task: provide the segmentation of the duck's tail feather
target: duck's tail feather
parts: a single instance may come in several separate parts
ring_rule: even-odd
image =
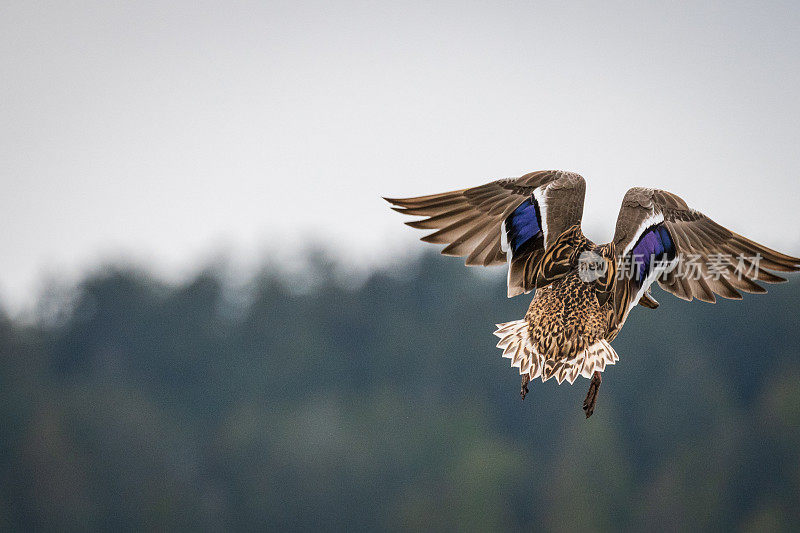
[[[550,359],[545,362],[542,374],[542,382],[554,376],[559,384],[565,380],[572,384],[579,375],[590,379],[595,371],[601,372],[605,370],[606,365],[614,364],[619,358],[616,352],[606,340],[600,340],[570,359],[563,358],[556,360]]]
[[[501,339],[496,346],[504,351],[502,357],[511,359],[511,366],[519,369],[520,375],[528,374],[531,380],[540,376],[543,368],[543,358],[537,351],[531,341],[528,322],[523,319],[495,325],[497,329],[493,334]]]
[[[603,371],[607,365],[614,364],[619,358],[616,352],[606,340],[601,340],[593,344],[572,358],[548,359],[538,352],[532,342],[528,322],[523,319],[495,325],[497,329],[493,334],[500,338],[497,347],[503,350],[503,357],[511,359],[511,366],[518,368],[521,375],[528,374],[531,380],[541,376],[542,382],[554,377],[560,385],[565,380],[572,384],[579,374],[590,379],[594,371]]]

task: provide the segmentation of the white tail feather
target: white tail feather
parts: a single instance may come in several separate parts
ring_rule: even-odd
[[[511,366],[518,368],[521,375],[528,374],[532,380],[541,375],[543,359],[533,346],[530,339],[529,326],[526,320],[518,320],[497,325],[497,330],[493,333],[501,339],[496,346],[503,350],[503,357],[511,359]]]
[[[502,356],[511,360],[511,366],[518,368],[521,375],[528,374],[531,380],[541,376],[542,382],[554,376],[559,384],[565,380],[572,384],[579,375],[590,378],[595,371],[604,371],[606,365],[614,364],[619,358],[615,351],[606,340],[601,340],[593,344],[572,359],[559,361],[547,360],[536,350],[531,340],[528,322],[524,319],[496,325],[497,329],[493,334],[501,339],[496,345],[503,350]]]

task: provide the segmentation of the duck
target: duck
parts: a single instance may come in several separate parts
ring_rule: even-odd
[[[636,306],[655,310],[659,304],[650,292],[654,283],[670,294],[687,301],[695,299],[712,303],[718,298],[742,299],[742,293],[766,293],[761,283],[780,283],[787,280],[776,273],[800,271],[800,259],[774,250],[731,231],[686,204],[680,197],[665,190],[639,187],[630,188],[623,197],[611,243],[597,245],[586,237],[581,229],[586,185],[584,178],[575,172],[543,169],[514,178],[501,179],[471,188],[408,198],[384,198],[397,212],[418,218],[405,223],[412,228],[433,231],[420,238],[424,242],[443,245],[442,255],[464,257],[466,266],[507,266],[507,298],[534,292],[528,311],[522,319],[496,324],[497,346],[521,376],[520,395],[524,401],[529,383],[537,379],[573,384],[579,376],[591,380],[582,407],[587,419],[594,413],[604,370],[620,360],[611,344]]]

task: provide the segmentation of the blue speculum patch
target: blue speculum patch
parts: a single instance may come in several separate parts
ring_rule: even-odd
[[[505,223],[507,240],[509,244],[512,254],[516,253],[522,246],[542,232],[541,221],[538,204],[534,198],[527,199],[519,206],[506,218]]]
[[[662,261],[670,261],[674,259],[676,252],[673,240],[669,232],[661,223],[650,228],[643,233],[638,242],[634,247],[632,251],[633,263],[635,270],[635,278],[641,286],[647,276],[655,267],[657,262]]]

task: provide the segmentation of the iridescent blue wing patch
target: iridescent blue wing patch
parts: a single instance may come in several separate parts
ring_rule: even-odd
[[[648,276],[659,266],[673,261],[676,256],[676,250],[674,242],[668,230],[661,223],[646,230],[631,251],[633,275],[639,286],[643,284]]]
[[[507,216],[504,222],[503,227],[505,234],[505,240],[508,244],[512,257],[525,245],[538,237],[542,238],[542,226],[540,210],[535,198],[531,197],[518,206],[512,213]]]

